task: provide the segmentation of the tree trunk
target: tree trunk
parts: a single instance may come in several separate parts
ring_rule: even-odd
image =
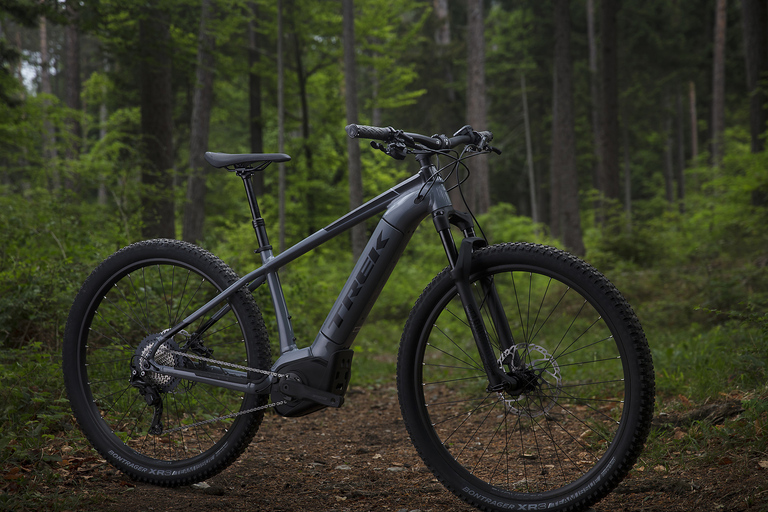
[[[665,197],[669,207],[675,202],[674,192],[674,151],[673,124],[672,113],[668,90],[664,97],[664,123],[663,132],[665,136],[664,166]]]
[[[487,116],[485,74],[485,53],[483,0],[468,0],[467,55],[467,121],[475,130],[488,130]],[[468,205],[474,213],[479,214],[487,212],[490,207],[489,165],[487,155],[473,158],[471,167],[472,173],[469,190]]]
[[[213,85],[215,61],[214,55],[215,39],[209,27],[210,19],[214,14],[213,0],[202,0],[198,39],[198,47],[197,64],[191,117],[190,138],[190,173],[188,179],[182,231],[184,241],[195,243],[202,241],[205,216],[206,182],[208,166],[204,157],[208,144],[211,111],[213,99]]]
[[[525,75],[521,72],[521,85],[525,132],[526,146],[526,152],[528,168],[529,188],[532,222],[537,223],[540,221],[538,211],[534,166],[530,129],[526,86],[525,79]]]
[[[624,200],[625,226],[628,233],[632,233],[632,195],[631,172],[631,162],[629,148],[629,130],[625,121],[622,125],[622,141],[624,157]]]
[[[553,132],[552,138],[551,175],[555,195],[551,202],[560,206],[553,208],[553,233],[555,225],[562,228],[562,238],[567,249],[576,254],[583,255],[585,251],[582,238],[580,223],[578,180],[576,164],[573,101],[573,87],[572,64],[570,53],[570,9],[569,0],[554,0],[555,37],[554,70]]]
[[[261,36],[258,31],[259,7],[257,2],[249,2],[251,17],[248,24],[249,74],[249,120],[250,142],[250,151],[254,153],[263,153],[263,128],[261,94],[262,88],[260,71],[258,67],[261,61],[260,51],[262,44]],[[255,193],[259,196],[264,195],[264,173],[257,173],[252,177]]]
[[[296,69],[301,111],[301,121],[302,143],[305,163],[310,176],[313,175],[313,153],[310,141],[309,101],[307,88],[308,82],[308,77],[303,60],[303,47],[301,38],[299,32],[301,28],[294,25],[293,30],[295,69]],[[313,191],[309,191],[304,199],[306,203],[306,213],[309,222],[307,235],[314,233],[317,228],[314,224],[316,221],[316,198]]]
[[[768,70],[768,7],[765,0],[742,0],[742,18],[747,78],[747,85],[750,101],[750,119],[751,149],[753,153],[762,152],[765,147],[765,142],[762,137],[766,129],[766,94],[760,86],[760,80],[766,78],[765,74]]]
[[[443,81],[447,86],[442,89],[445,94],[444,100],[450,105],[455,105],[457,101],[456,92],[454,86],[454,78],[453,65],[449,55],[450,48],[452,39],[448,0],[433,0],[433,12],[437,23],[434,34],[434,39],[437,46],[435,58],[436,64],[436,69],[442,69],[443,77]],[[446,183],[452,203],[458,208],[463,202],[461,190],[457,186],[459,182],[459,178],[458,173],[452,173],[449,177]]]
[[[66,106],[79,114],[81,109],[80,50],[80,37],[78,23],[78,14],[75,7],[78,3],[71,0],[67,0],[66,6],[69,22],[65,27],[65,100]],[[73,140],[68,145],[67,158],[74,159],[80,150],[80,142],[82,137],[80,120],[76,117],[68,119],[68,129]]]
[[[713,86],[711,139],[712,143],[712,165],[717,166],[721,164],[723,153],[723,141],[725,126],[725,49],[726,25],[727,21],[726,0],[716,0],[715,33],[713,68]]]
[[[277,0],[277,99],[278,121],[278,152],[284,153],[285,137],[284,86],[283,30],[282,9],[282,0]],[[282,162],[278,164],[279,168],[278,175],[278,199],[279,221],[279,246],[280,252],[284,252],[286,245],[286,211],[285,207],[286,185],[286,172],[285,163]]]
[[[603,196],[608,199],[620,199],[618,143],[619,132],[618,113],[618,76],[617,53],[617,37],[616,22],[619,0],[603,0],[601,7],[601,52],[602,60],[600,70],[600,91],[602,95],[600,105],[600,112],[601,118],[599,124],[601,131],[598,162],[598,180]]]
[[[692,80],[689,84],[689,105],[691,137],[691,159],[694,166],[698,165],[698,120],[696,104],[696,91],[695,84]]]
[[[171,73],[172,69],[170,27],[170,16],[168,12],[160,8],[158,1],[152,1],[144,8],[139,24],[140,80],[140,105],[142,142],[144,157],[144,163],[142,172],[143,236],[147,238],[163,237],[175,238],[175,218],[173,196],[173,103]]]
[[[598,73],[598,47],[596,39],[594,19],[594,0],[587,0],[587,22],[589,57],[590,85],[591,115],[593,142],[593,152],[595,156],[593,182],[595,190],[601,190],[599,159],[603,156],[600,148],[601,140],[600,119],[600,101],[601,97],[599,91],[600,77]],[[596,212],[599,213],[601,202],[596,200],[595,205]],[[603,217],[598,213],[598,221]]]
[[[433,0],[433,11],[438,23],[435,33],[435,41],[438,47],[439,57],[444,62],[444,78],[446,84],[453,84],[454,80],[453,71],[450,61],[447,59],[446,52],[451,43],[451,35],[448,0]],[[447,100],[451,103],[456,101],[456,93],[453,86],[445,87],[447,94]]]
[[[677,157],[676,162],[675,177],[677,185],[677,197],[679,209],[681,213],[685,210],[684,204],[685,200],[685,170],[686,166],[685,155],[684,126],[683,100],[681,89],[681,84],[677,84],[676,91],[676,139]]]
[[[46,161],[46,167],[53,170],[50,179],[50,188],[57,191],[61,185],[59,173],[56,167],[55,162],[58,155],[56,145],[56,139],[55,128],[49,118],[48,113],[49,102],[47,99],[43,101],[43,132],[42,136],[43,140],[43,154]],[[50,75],[50,59],[48,49],[48,41],[47,20],[45,16],[41,16],[40,20],[39,29],[41,54],[40,71],[40,82],[41,92],[48,95],[52,94]]]
[[[343,0],[343,40],[346,112],[347,124],[358,123],[357,96],[354,32],[354,5],[353,0]],[[361,205],[363,201],[362,175],[359,142],[347,137],[350,204],[351,210]],[[354,259],[358,259],[364,249],[365,241],[365,224],[359,224],[351,229],[352,250]]]

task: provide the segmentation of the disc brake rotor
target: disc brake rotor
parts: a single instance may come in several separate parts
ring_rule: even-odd
[[[538,345],[532,344],[517,344],[502,352],[498,360],[499,367],[504,369],[505,363],[513,375],[522,377],[529,382],[524,392],[517,396],[508,396],[503,393],[498,393],[500,400],[504,401],[507,411],[512,414],[527,417],[536,417],[547,414],[556,404],[561,391],[562,383],[562,378],[559,366],[554,357],[550,355],[546,349]],[[517,366],[512,362],[516,353],[521,364]]]

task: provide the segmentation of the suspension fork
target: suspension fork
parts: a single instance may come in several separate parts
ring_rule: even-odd
[[[489,381],[488,390],[514,392],[521,387],[516,378],[504,371],[498,363],[481,311],[481,306],[487,306],[493,329],[498,337],[501,350],[506,351],[514,347],[514,341],[504,309],[492,278],[487,276],[480,279],[482,294],[482,303],[478,304],[469,282],[472,254],[475,249],[488,245],[484,239],[476,236],[471,216],[465,213],[456,211],[451,208],[438,210],[433,215],[433,220],[450,264],[452,277],[456,286],[483,365]],[[457,251],[450,228],[451,223],[461,230],[464,237]],[[514,366],[519,367],[520,359],[518,354],[514,352]]]

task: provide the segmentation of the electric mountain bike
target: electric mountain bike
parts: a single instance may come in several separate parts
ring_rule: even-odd
[[[86,280],[73,303],[66,326],[63,355],[64,378],[72,409],[82,430],[101,456],[135,480],[163,486],[187,485],[208,478],[230,465],[248,446],[269,407],[282,416],[302,416],[324,408],[341,406],[350,380],[354,338],[420,221],[431,218],[448,263],[422,292],[405,323],[398,354],[397,385],[403,419],[412,442],[428,468],[453,494],[483,510],[583,510],[609,493],[632,468],[648,435],[654,404],[654,375],[650,351],[639,321],[627,301],[605,277],[581,259],[551,247],[529,243],[490,244],[476,232],[474,216],[453,208],[446,179],[457,177],[468,157],[493,151],[491,134],[465,126],[452,137],[419,135],[389,128],[349,125],[348,136],[372,139],[372,146],[399,160],[412,156],[419,164],[417,173],[275,256],[252,184],[253,175],[291,158],[284,154],[205,154],[210,165],[231,170],[244,182],[262,265],[240,278],[219,258],[199,247],[176,240],[149,240],[125,247],[103,261]],[[310,346],[298,348],[278,274],[282,267],[360,222],[383,213],[364,250]],[[266,284],[273,306],[280,353],[273,364],[264,320],[251,292]]]

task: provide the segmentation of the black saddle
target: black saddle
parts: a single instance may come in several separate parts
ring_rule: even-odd
[[[291,156],[281,153],[265,153],[243,154],[234,154],[206,152],[204,156],[208,163],[217,168],[230,168],[231,170],[252,168],[259,170],[263,169],[272,162],[286,162],[291,160]]]

